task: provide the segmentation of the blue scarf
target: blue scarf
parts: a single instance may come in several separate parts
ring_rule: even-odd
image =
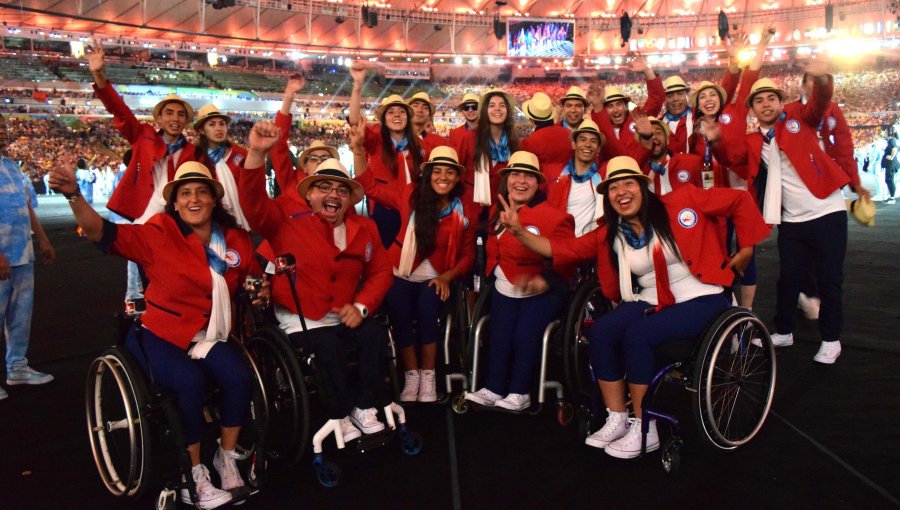
[[[583,183],[591,179],[594,189],[599,184],[601,179],[598,171],[599,167],[595,161],[584,174],[579,175],[575,170],[574,160],[569,160],[560,175],[568,175],[576,183]]]
[[[565,119],[564,118],[561,122],[562,127],[564,127],[570,130],[574,130],[575,128],[570,125],[569,125]]]
[[[464,213],[463,206],[461,200],[457,197],[452,200],[450,204],[442,210],[439,214],[439,219],[442,219],[450,215],[455,212],[464,217]]]
[[[764,141],[767,144],[771,142],[775,135],[775,132],[774,127],[768,130],[764,135],[763,133]]]
[[[185,137],[182,134],[175,142],[171,143],[166,142],[161,129],[158,133],[162,138],[167,147],[166,155],[168,156],[173,154],[184,147],[187,141]]]
[[[208,246],[204,246],[208,263],[211,269],[220,275],[224,275],[227,269],[227,265],[225,261],[216,254],[215,251]],[[225,242],[224,235],[221,228],[217,223],[213,222],[210,244],[216,244],[220,243],[224,248]]]
[[[210,160],[211,160],[213,164],[217,164],[221,160],[224,155],[226,150],[226,146],[224,144],[220,144],[217,149],[208,149],[208,156]]]
[[[682,113],[677,115],[666,112],[664,116],[666,120],[670,122],[679,121],[684,118],[692,111],[690,107],[687,107]]]
[[[666,171],[667,163],[663,163],[656,161],[651,160],[650,163],[651,170],[655,172],[661,176],[665,175]]]
[[[510,157],[510,151],[508,139],[506,133],[502,133],[500,139],[499,144],[495,144],[492,137],[488,139],[491,159],[497,162],[507,162]]]
[[[397,141],[392,138],[391,139],[395,149],[398,152],[402,152],[407,150],[408,142],[408,138],[404,137],[399,141]]]
[[[620,217],[619,222],[619,227],[624,236],[627,243],[634,249],[641,249],[648,245],[653,233],[652,227],[645,228],[641,235],[637,236],[634,232],[629,222],[623,221]]]

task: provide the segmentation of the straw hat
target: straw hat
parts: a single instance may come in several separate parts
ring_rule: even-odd
[[[604,135],[600,132],[599,127],[595,122],[590,119],[584,119],[580,125],[570,134],[570,138],[574,143],[579,133],[585,132],[593,134],[599,137],[601,146],[604,145],[606,140]]]
[[[457,151],[451,147],[442,145],[436,147],[432,150],[428,161],[424,162],[420,165],[420,170],[424,173],[428,167],[436,165],[443,165],[456,168],[461,177],[466,170],[465,166],[459,163]]]
[[[680,76],[675,75],[667,78],[662,82],[665,92],[666,93],[681,91],[688,91],[690,88],[684,81]]]
[[[160,116],[165,105],[172,102],[176,102],[182,104],[186,111],[187,115],[187,121],[190,122],[194,117],[194,110],[190,104],[175,94],[169,94],[154,106],[153,113],[153,117],[156,118]]]
[[[326,150],[332,158],[339,159],[339,155],[337,149],[334,147],[325,145],[323,141],[314,139],[306,149],[302,151],[298,157],[298,164],[300,167],[304,167],[311,153],[317,150]]]
[[[671,136],[671,132],[669,127],[667,123],[655,117],[647,117],[651,124],[659,126],[663,129],[667,140]],[[634,134],[635,139],[640,142],[641,140],[640,133],[636,132]]]
[[[585,108],[589,108],[590,104],[585,93],[583,89],[577,86],[571,86],[567,91],[566,95],[560,99],[560,103],[563,104],[568,100],[572,99],[579,100],[584,104]]]
[[[847,199],[846,203],[850,214],[856,221],[865,226],[871,227],[875,227],[875,221],[876,209],[871,200],[858,198],[854,200]]]
[[[786,99],[787,95],[785,91],[777,87],[773,80],[766,78],[761,78],[753,84],[745,103],[748,108],[751,107],[752,102],[755,95],[765,92],[773,92],[777,94],[782,102]]]
[[[224,188],[217,180],[213,179],[209,170],[204,164],[193,161],[189,161],[180,165],[176,171],[174,178],[163,187],[162,194],[163,198],[168,202],[174,189],[181,184],[187,182],[205,182],[211,186],[214,190],[216,195],[216,200],[221,199],[224,194]]]
[[[539,161],[536,155],[530,152],[524,151],[517,151],[512,154],[505,168],[500,169],[498,173],[502,175],[514,171],[530,173],[536,175],[540,182],[544,182],[545,178],[540,169]]]
[[[414,101],[421,101],[427,104],[430,112],[430,116],[434,114],[435,108],[433,103],[428,93],[423,91],[424,92],[419,92],[410,97],[406,102],[410,107]]]
[[[698,111],[699,105],[698,107],[699,96],[702,91],[710,88],[715,89],[719,96],[720,100],[720,109],[725,106],[726,98],[726,93],[723,87],[710,81],[703,81],[692,94],[690,100],[690,105],[695,112]]]
[[[462,106],[469,104],[474,104],[477,106],[479,102],[479,97],[477,94],[469,92],[469,93],[464,94],[462,101],[456,106],[458,110],[462,108]]]
[[[627,178],[643,179],[647,183],[651,182],[650,177],[644,174],[641,170],[636,160],[628,156],[618,156],[611,159],[607,164],[607,177],[597,185],[597,193],[605,194],[609,185],[613,182]]]
[[[204,123],[211,118],[218,117],[223,118],[227,125],[231,121],[230,117],[220,112],[216,106],[212,104],[206,104],[200,108],[200,109],[197,113],[197,117],[193,125],[194,129],[199,131]]]
[[[305,198],[310,186],[319,181],[326,180],[334,180],[348,185],[351,190],[351,205],[358,203],[364,197],[364,190],[362,186],[350,177],[349,173],[341,163],[336,158],[331,158],[321,163],[317,168],[314,174],[305,178],[298,183],[297,188],[298,195]]]
[[[542,122],[552,120],[554,110],[552,102],[549,96],[542,92],[536,92],[530,100],[524,102],[522,106],[522,110],[529,119],[536,122]]]
[[[412,119],[412,111],[408,104],[403,99],[400,95],[394,94],[383,99],[376,110],[376,116],[379,120],[383,120],[384,113],[390,106],[402,106],[406,111],[409,119]]]
[[[616,86],[607,86],[604,90],[604,98],[603,103],[604,105],[610,102],[619,100],[623,100],[626,104],[631,102],[631,98],[622,91],[620,87]]]

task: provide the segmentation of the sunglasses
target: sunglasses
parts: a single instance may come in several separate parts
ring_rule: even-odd
[[[349,187],[341,185],[322,184],[312,186],[325,195],[329,195],[333,190],[339,197],[346,198],[351,195],[351,190]]]
[[[477,104],[464,104],[459,108],[463,111],[475,111],[479,108]]]

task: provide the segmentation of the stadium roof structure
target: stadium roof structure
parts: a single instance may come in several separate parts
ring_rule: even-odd
[[[788,32],[824,26],[825,0],[600,0],[590,2],[583,0],[393,0],[384,3],[353,0],[23,0],[15,1],[0,1],[0,20],[7,26],[103,35],[107,37],[166,40],[174,44],[188,43],[260,49],[294,47],[299,51],[311,53],[339,50],[364,56],[391,54],[428,55],[449,55],[464,54],[501,55],[506,53],[506,42],[495,35],[495,20],[502,24],[509,18],[568,18],[576,23],[576,50],[578,54],[618,51],[619,17],[627,11],[635,22],[635,34],[663,39],[677,36],[714,38],[717,33],[717,15],[724,10],[734,23],[748,26],[776,23],[785,24]],[[851,25],[883,19],[885,5],[882,0],[831,0],[836,18]]]

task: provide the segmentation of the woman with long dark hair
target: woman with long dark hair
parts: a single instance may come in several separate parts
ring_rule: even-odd
[[[498,191],[500,178],[499,170],[506,167],[511,154],[518,150],[520,144],[516,134],[514,121],[515,103],[511,96],[498,89],[492,89],[481,96],[479,102],[479,114],[476,129],[469,132],[467,137],[463,138],[459,148],[461,160],[467,169],[464,181],[467,187],[466,196],[468,201],[473,201],[479,206],[490,207]]]
[[[439,146],[432,151],[430,159],[421,166],[422,174],[418,184],[411,183],[398,192],[396,187],[379,183],[372,173],[356,166],[356,178],[364,187],[368,196],[378,204],[400,211],[402,225],[398,235],[387,251],[393,263],[394,282],[386,298],[387,309],[396,338],[405,373],[405,383],[400,399],[406,402],[436,402],[435,370],[437,343],[441,336],[438,322],[441,304],[449,298],[453,282],[470,272],[476,252],[472,207],[465,208],[461,199],[463,187],[461,180],[466,167],[459,164],[456,151],[449,146]],[[355,150],[362,142],[359,130],[354,130],[354,139],[351,143]],[[414,332],[412,324],[415,319],[417,326]]]
[[[232,143],[228,138],[228,128],[231,121],[230,117],[220,112],[215,105],[206,104],[198,112],[198,116],[193,125],[198,137],[198,142],[195,148],[194,159],[206,165],[213,177],[221,183],[224,191],[222,202],[224,209],[236,220],[238,225],[245,230],[249,230],[249,224],[239,203],[237,184],[239,180],[242,163],[246,157],[247,150]]]
[[[621,156],[610,160],[606,179],[598,185],[598,192],[605,194],[603,223],[599,229],[570,242],[557,242],[536,236],[524,230],[517,218],[508,216],[504,219],[528,247],[560,263],[596,259],[598,277],[602,293],[610,301],[619,303],[615,310],[599,318],[589,331],[591,365],[609,414],[604,426],[585,440],[587,445],[605,449],[608,454],[620,458],[637,458],[641,449],[642,400],[656,368],[653,349],[664,343],[696,340],[715,316],[731,305],[723,291],[733,280],[732,270],[741,273],[750,257],[754,245],[767,237],[770,231],[749,194],[742,190],[720,189],[704,190],[688,185],[660,197],[649,191],[650,177],[644,175],[633,158]],[[717,230],[716,216],[732,218],[742,244],[741,250],[730,259],[724,251]],[[660,446],[654,420],[649,425],[646,449],[651,452]],[[629,420],[626,405],[626,389],[630,394],[635,417]]]
[[[240,430],[249,410],[252,391],[252,374],[242,355],[227,343],[232,324],[231,299],[248,274],[260,274],[248,232],[240,228],[222,205],[223,187],[200,162],[184,162],[162,191],[167,203],[164,211],[152,217],[143,225],[113,224],[103,219],[78,193],[72,159],[62,159],[50,176],[51,185],[65,195],[85,236],[106,251],[137,262],[144,268],[150,281],[145,293],[148,308],[142,319],[142,327],[130,329],[125,345],[141,367],[160,386],[175,392],[200,508],[213,508],[232,500],[230,491],[245,486],[235,462],[238,456],[234,451]],[[200,439],[208,373],[220,388],[221,445],[212,462],[222,481],[222,490],[212,486],[207,468],[200,461]],[[182,489],[182,501],[192,503],[188,490]]]

